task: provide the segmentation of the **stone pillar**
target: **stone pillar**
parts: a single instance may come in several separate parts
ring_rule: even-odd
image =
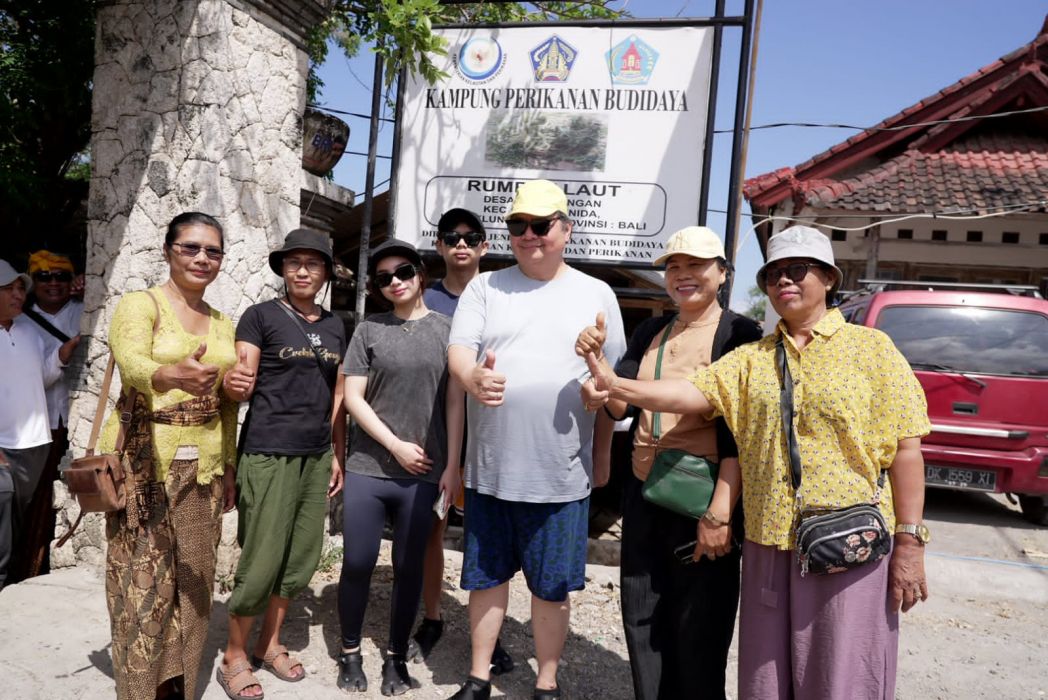
[[[69,433],[75,455],[83,454],[108,353],[105,342],[110,316],[121,294],[164,282],[168,270],[160,252],[166,223],[182,211],[195,210],[214,215],[224,225],[226,255],[219,276],[206,293],[207,302],[235,319],[252,303],[275,295],[279,283],[266,264],[267,253],[300,219],[302,114],[304,110],[307,57],[302,47],[306,29],[321,18],[325,2],[314,0],[291,3],[274,0],[113,0],[104,4],[98,12],[93,101],[85,308],[82,330],[88,342],[78,390],[73,394]],[[101,558],[101,516],[94,516],[55,558],[57,566]],[[76,514],[76,502],[66,504],[59,518],[59,534]],[[117,380],[110,395],[117,396]]]

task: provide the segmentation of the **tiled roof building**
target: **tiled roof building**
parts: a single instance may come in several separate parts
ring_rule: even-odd
[[[897,114],[794,167],[781,169],[746,180],[743,190],[754,215],[793,217],[814,223],[831,236],[838,261],[845,272],[845,288],[854,288],[859,277],[937,281],[996,282],[1044,285],[1048,278],[1048,17],[1035,40]],[[789,224],[771,220],[757,227],[762,248],[769,236]],[[941,216],[890,222],[896,217],[933,212]],[[956,216],[1000,214],[982,219],[950,218]],[[869,224],[879,224],[865,231],[843,231]]]

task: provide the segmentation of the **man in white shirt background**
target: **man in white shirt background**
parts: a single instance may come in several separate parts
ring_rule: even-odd
[[[68,449],[67,432],[71,375],[64,372],[45,392],[52,442],[41,476],[23,521],[26,535],[22,550],[15,554],[16,565],[8,581],[13,582],[50,572],[49,551],[54,534],[56,512],[53,507],[53,483],[58,477],[58,465]],[[25,317],[32,322],[30,326],[43,341],[45,358],[66,342],[79,334],[83,303],[73,297],[76,278],[74,265],[69,257],[40,249],[29,257],[28,273],[32,279],[32,297],[25,309]]]
[[[23,305],[33,282],[28,275],[19,273],[6,261],[0,259],[0,449],[2,453],[0,471],[0,588],[7,583],[7,571],[11,563],[11,553],[18,550],[24,537],[23,518],[43,470],[49,451],[51,439],[45,389],[57,380],[79,341],[79,336],[74,337],[51,352],[46,354],[43,342],[32,327],[33,322],[22,315]]]

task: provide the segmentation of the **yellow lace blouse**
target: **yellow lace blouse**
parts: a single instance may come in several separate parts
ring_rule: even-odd
[[[185,331],[162,290],[153,287],[149,292],[134,292],[124,295],[118,303],[110,324],[109,343],[124,386],[133,386],[143,394],[151,410],[159,410],[193,398],[179,388],[159,394],[152,386],[152,376],[161,366],[175,364],[197,349],[202,341],[208,345],[201,362],[218,365],[221,369],[215,388],[221,401],[220,416],[201,426],[183,426],[153,423],[153,442],[157,481],[164,482],[176,450],[181,446],[195,446],[199,449],[198,484],[208,484],[215,476],[223,474],[225,465],[234,463],[237,416],[237,404],[227,399],[221,391],[222,375],[235,364],[234,331],[231,321],[213,307],[207,336],[194,336]],[[113,450],[118,426],[118,414],[112,411],[100,436],[99,451]],[[156,334],[152,332],[158,308],[160,313]],[[156,301],[156,306],[149,297],[150,292]]]

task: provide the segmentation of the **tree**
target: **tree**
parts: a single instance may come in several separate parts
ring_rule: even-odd
[[[90,87],[93,71],[96,0],[57,3],[50,0],[0,0],[0,226],[4,226],[4,241],[18,251],[30,244],[50,246],[87,194],[83,155],[90,138],[91,96]]]
[[[322,84],[314,69],[327,57],[329,37],[350,57],[355,56],[364,44],[373,44],[375,51],[387,61],[386,86],[390,85],[401,67],[431,83],[447,76],[431,61],[430,54],[446,56],[446,42],[432,31],[433,24],[467,23],[478,24],[517,21],[550,21],[580,19],[613,19],[626,13],[609,9],[610,0],[593,0],[577,2],[492,3],[488,2],[448,5],[436,0],[335,0],[331,16],[312,32],[308,45],[311,62],[308,87],[310,100],[314,100],[320,93]]]
[[[748,288],[748,307],[744,312],[745,315],[759,322],[763,322],[765,318],[766,312],[767,296],[755,285]]]

